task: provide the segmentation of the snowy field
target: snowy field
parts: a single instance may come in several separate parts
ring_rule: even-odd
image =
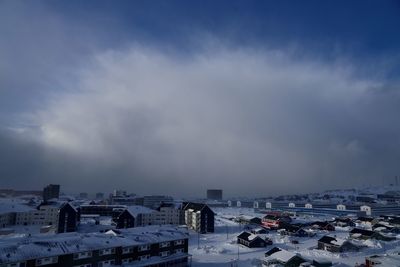
[[[217,213],[215,224],[215,233],[199,235],[191,230],[189,244],[189,253],[192,254],[192,266],[241,266],[245,267],[250,266],[261,266],[261,260],[265,252],[275,246],[301,254],[305,258],[324,260],[329,260],[336,266],[353,266],[365,262],[365,257],[369,255],[398,251],[400,244],[399,240],[390,242],[374,241],[363,241],[362,245],[367,246],[359,252],[344,253],[338,254],[315,249],[317,245],[317,240],[326,234],[335,235],[339,238],[344,238],[348,237],[348,229],[344,228],[341,229],[337,228],[335,232],[328,233],[324,231],[320,231],[313,237],[303,237],[305,238],[281,236],[275,231],[271,231],[267,236],[272,239],[274,244],[265,248],[249,248],[236,244],[237,236],[244,230],[242,225],[228,219],[230,218],[242,215],[262,217],[262,214],[254,213],[254,209],[242,208],[216,208],[212,209]],[[309,221],[332,219],[327,217],[307,217],[303,218],[298,218],[299,221]],[[297,240],[300,244],[293,245],[290,240]]]

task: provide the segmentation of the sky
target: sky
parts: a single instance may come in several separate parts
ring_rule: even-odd
[[[207,188],[222,188],[226,196],[247,196],[254,197],[313,192],[329,189],[383,185],[394,182],[394,176],[400,175],[398,160],[400,156],[400,1],[263,1],[245,0],[163,1],[159,0],[115,1],[46,1],[0,1],[0,188],[39,189],[49,183],[59,183],[64,193],[109,192],[116,188],[141,195],[164,194],[183,197],[204,196]]]

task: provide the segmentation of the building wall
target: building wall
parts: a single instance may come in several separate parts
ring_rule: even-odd
[[[30,267],[39,266],[38,263],[49,263],[42,266],[51,267],[67,267],[84,265],[89,264],[94,267],[99,266],[119,265],[130,262],[132,263],[142,261],[145,263],[145,258],[149,257],[160,257],[165,260],[158,264],[165,264],[169,262],[168,266],[189,266],[187,252],[188,254],[188,239],[179,239],[170,241],[153,243],[147,243],[140,246],[129,246],[125,247],[119,246],[98,250],[82,251],[78,253],[68,254],[44,258],[34,258],[19,262],[25,264],[24,267]],[[182,259],[169,260],[167,256],[177,255],[182,254]],[[140,266],[151,266],[150,262],[149,265],[144,264]],[[82,253],[84,253],[85,257],[81,257]]]

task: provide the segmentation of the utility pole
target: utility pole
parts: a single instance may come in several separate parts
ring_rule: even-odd
[[[239,262],[239,257],[240,253],[239,252],[239,248],[240,244],[238,243],[237,257],[237,261]]]

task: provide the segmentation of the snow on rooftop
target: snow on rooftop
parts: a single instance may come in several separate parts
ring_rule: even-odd
[[[332,240],[331,243],[335,245],[341,246],[342,245],[346,242],[346,240],[341,238],[334,238],[337,240]]]
[[[293,252],[291,252],[286,250],[282,250],[275,253],[274,253],[267,258],[271,259],[275,259],[280,261],[282,262],[286,262],[288,261],[293,257],[297,255]]]
[[[135,205],[131,205],[133,206],[128,206],[127,209],[131,214],[135,217],[140,214],[147,214],[159,212],[157,211],[143,206]]]
[[[0,264],[15,262],[30,258],[40,258],[86,251],[123,246],[133,246],[143,244],[148,244],[187,238],[187,232],[183,229],[171,226],[148,226],[119,230],[111,234],[110,232],[104,233],[94,233],[80,234],[75,232],[50,235],[36,235],[25,237],[17,237],[0,239]]]
[[[25,204],[21,200],[11,199],[7,199],[1,199],[0,202],[0,214],[2,214],[14,212],[27,212],[33,210],[34,208],[29,206]]]
[[[249,236],[248,237],[249,242],[250,241],[258,237],[258,235],[252,234]]]

